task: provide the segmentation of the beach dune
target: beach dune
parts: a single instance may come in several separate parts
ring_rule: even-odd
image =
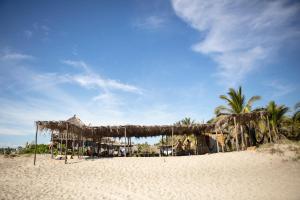
[[[37,165],[33,167],[33,157],[25,156],[14,158],[0,158],[0,199],[109,199],[113,200],[130,199],[203,199],[280,199],[300,200],[300,162],[294,161],[287,161],[276,155],[246,151],[240,152],[223,153],[199,156],[138,158],[134,157],[120,158],[109,158],[82,160],[77,159],[69,160],[67,165],[64,161],[52,160],[49,155],[37,155]]]

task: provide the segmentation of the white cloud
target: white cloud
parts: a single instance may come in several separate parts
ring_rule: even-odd
[[[81,68],[87,71],[89,70],[87,69],[89,69],[87,64],[83,61],[79,60],[80,61],[75,60],[77,61],[73,60],[62,60],[62,64],[63,63],[70,66],[77,68]]]
[[[271,81],[265,84],[266,86],[270,87],[272,92],[271,97],[272,98],[276,98],[284,96],[289,94],[295,90],[296,88],[294,86],[287,84],[285,84],[278,80],[274,80],[272,81]]]
[[[264,1],[230,0],[226,1],[220,0],[213,1],[197,0],[172,0],[173,7],[177,15],[191,26],[197,30],[203,35],[203,39],[191,48],[195,51],[209,56],[218,63],[217,75],[223,80],[231,85],[234,85],[242,81],[247,74],[259,66],[259,62],[270,58],[274,50],[278,49],[284,41],[292,38],[299,37],[300,29],[291,23],[296,22],[299,11],[299,4],[295,4],[284,1],[277,0],[273,1]]]
[[[30,60],[34,59],[34,57],[30,55],[20,53],[12,52],[6,52],[2,54],[0,54],[0,59],[4,61],[15,61]]]
[[[152,30],[161,28],[165,25],[166,21],[166,19],[161,16],[151,15],[153,16],[147,16],[149,17],[139,19],[134,22],[134,27],[139,27],[137,28]]]
[[[75,82],[84,87],[89,88],[99,88],[105,90],[103,91],[114,90],[119,90],[127,92],[131,92],[141,94],[141,90],[137,87],[129,84],[123,83],[119,81],[111,79],[104,78],[97,74],[93,72],[89,66],[84,61],[64,60],[63,59],[62,63],[69,65],[73,67],[80,68],[84,69],[85,73],[78,74],[74,75],[66,75],[59,79],[64,80],[68,80],[71,82]]]

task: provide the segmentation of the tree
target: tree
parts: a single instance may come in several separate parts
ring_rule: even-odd
[[[292,117],[293,121],[296,122],[298,121],[299,123],[300,119],[300,102],[296,103],[296,105],[294,107],[295,112],[294,113]]]
[[[220,95],[220,98],[226,101],[227,105],[228,106],[222,106],[224,105],[219,106],[215,109],[215,113],[218,117],[218,115],[227,114],[236,114],[247,113],[251,112],[251,109],[254,102],[261,99],[261,97],[259,96],[252,96],[245,104],[246,100],[245,102],[246,97],[245,96],[242,92],[242,90],[241,86],[237,89],[239,90],[235,90],[232,88],[230,88],[228,93],[226,94],[229,96],[224,95]]]
[[[277,139],[278,139],[278,128],[280,127],[280,123],[282,122],[284,115],[288,112],[289,108],[284,105],[277,105],[274,101],[270,101],[268,105],[267,106],[267,110],[271,126],[272,126],[272,130],[274,133]]]
[[[240,85],[239,87],[236,91],[232,88],[230,88],[228,93],[226,94],[228,95],[220,95],[220,98],[226,102],[227,106],[222,105],[217,107],[215,110],[215,113],[219,119],[223,115],[234,114],[238,114],[247,113],[251,112],[252,106],[254,102],[261,99],[261,97],[259,96],[252,96],[246,103],[246,98],[242,91],[242,87]],[[242,142],[242,146],[245,147],[244,138],[244,134],[242,130],[241,132]],[[238,130],[235,130],[237,135],[239,128],[243,129],[242,128],[242,125],[240,126],[239,122],[236,123]],[[236,134],[236,147],[238,150],[238,138]]]

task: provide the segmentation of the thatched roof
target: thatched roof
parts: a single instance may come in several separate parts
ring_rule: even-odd
[[[234,124],[234,119],[236,119],[236,122],[241,124],[251,121],[256,121],[262,118],[263,117],[267,116],[267,112],[265,111],[260,111],[256,112],[247,113],[239,114],[235,114],[225,115],[220,118],[220,120],[219,120],[215,123],[216,127],[220,127],[226,124]]]
[[[155,125],[151,126],[135,125],[109,126],[87,126],[75,115],[71,118],[65,121],[36,121],[40,131],[50,131],[64,132],[68,131],[72,136],[78,137],[83,137],[87,139],[97,139],[105,137],[125,137],[125,129],[126,131],[126,137],[149,137],[165,135],[171,136],[173,128],[173,135],[188,135],[192,134],[197,135],[215,132],[215,128],[219,128],[223,125],[230,124],[234,124],[234,117],[238,123],[243,123],[259,119],[268,113],[261,111],[259,112],[255,112],[242,114],[238,114],[228,115],[223,117],[218,121],[214,124],[198,124],[190,126],[178,125]]]
[[[75,114],[74,116],[70,118],[67,120],[65,121],[68,122],[71,124],[75,125],[79,127],[84,127],[85,125]]]
[[[82,126],[80,127],[67,121],[37,121],[37,123],[39,130],[43,130],[47,131],[49,130],[58,131],[62,132],[68,130],[68,132],[74,135],[78,136],[82,136],[86,138],[92,138],[96,139],[102,137],[125,137],[125,128],[126,130],[126,137],[150,137],[164,135],[172,135],[172,129],[174,130],[173,134],[176,135],[194,134],[197,135],[201,134],[205,132],[209,132],[214,129],[214,125],[206,124],[202,124],[190,126],[191,127],[185,126],[177,126],[167,125],[157,126],[159,125],[151,126],[132,125],[114,126]]]

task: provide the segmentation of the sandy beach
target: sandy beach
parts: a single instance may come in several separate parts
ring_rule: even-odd
[[[209,155],[181,157],[125,158],[106,158],[90,160],[70,160],[69,164],[64,164],[65,161],[51,160],[49,155],[39,155],[37,159],[37,165],[33,166],[33,157],[23,156],[11,159],[1,157],[0,164],[1,168],[0,177],[0,199],[291,199],[300,199],[300,161],[285,160],[280,156],[263,153],[246,151],[242,152],[222,153]]]

